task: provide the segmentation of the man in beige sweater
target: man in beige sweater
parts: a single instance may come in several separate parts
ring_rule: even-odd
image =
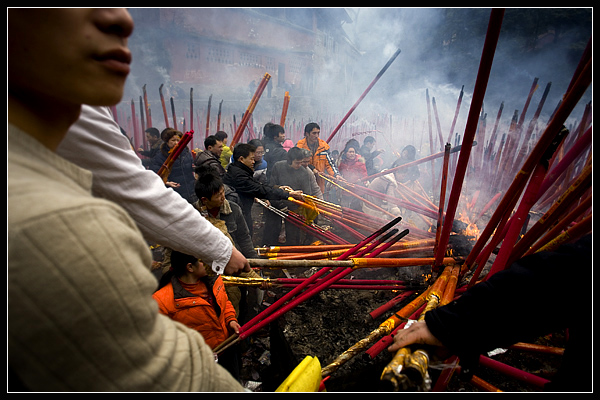
[[[8,327],[7,333],[9,390],[60,391],[243,391],[242,386],[214,361],[213,354],[200,334],[159,314],[151,295],[157,284],[149,270],[151,255],[138,228],[126,211],[114,203],[91,196],[91,173],[72,164],[54,153],[69,127],[78,117],[81,104],[110,105],[119,101],[129,69],[130,54],[125,43],[134,26],[129,15],[124,9],[8,9],[8,141],[7,162]]]

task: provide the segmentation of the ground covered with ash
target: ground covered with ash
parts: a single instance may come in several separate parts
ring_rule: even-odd
[[[323,368],[357,342],[367,336],[394,312],[399,310],[418,294],[408,298],[374,320],[368,314],[400,294],[390,290],[369,290],[327,289],[300,304],[263,329],[239,344],[239,351],[242,357],[241,381],[248,389],[258,392],[273,392],[305,356],[317,356]],[[390,389],[382,384],[380,378],[383,370],[394,355],[385,350],[373,359],[364,353],[357,355],[334,372],[325,383],[327,392],[378,392]],[[493,359],[530,373],[549,379],[558,369],[562,356],[500,349]],[[433,279],[430,266],[417,267],[362,269],[357,270],[343,279],[380,279],[403,280],[412,285],[424,286],[432,283]],[[474,371],[477,376],[502,391],[513,392],[535,392],[541,390],[531,385],[483,367]],[[455,372],[445,390],[451,392],[476,392],[481,390],[465,379],[464,375]],[[450,244],[456,256],[469,254],[475,238],[460,234],[451,236]],[[262,304],[253,312],[261,312],[291,289],[274,288],[265,292]],[[533,343],[556,347],[565,347],[565,332],[558,332],[538,339]],[[432,352],[429,373],[434,384],[445,365],[443,359],[437,359]],[[293,277],[308,277],[317,271],[306,268],[287,271]],[[281,270],[264,270],[265,276],[276,278],[287,277]],[[258,223],[255,227],[255,244],[260,236],[263,226]],[[488,271],[495,257],[493,253],[481,276]],[[455,233],[463,231],[458,220],[454,229]],[[429,257],[432,255],[415,255],[415,257]],[[468,282],[469,276],[463,282]]]
[[[307,355],[317,357],[323,368],[357,342],[366,337],[394,312],[399,310],[416,296],[410,297],[374,320],[369,313],[397,296],[399,292],[388,290],[369,290],[327,289],[304,301],[240,345],[242,360],[241,378],[244,385],[252,391],[273,392],[287,376]],[[390,389],[381,384],[380,377],[384,368],[391,360],[392,354],[385,350],[373,359],[364,353],[357,355],[334,372],[325,383],[327,392],[378,392]],[[500,349],[491,358],[519,369],[550,379],[559,367],[562,356]],[[380,279],[403,280],[412,285],[429,285],[432,279],[431,268],[427,266],[417,267],[365,269],[356,270],[344,279]],[[502,391],[515,392],[536,392],[540,389],[482,366],[474,372],[477,376]],[[476,392],[481,390],[466,380],[465,376],[455,372],[448,384],[446,392]],[[565,347],[565,332],[558,332],[538,339],[533,343],[556,347]],[[274,288],[266,292],[261,305],[257,312],[265,309],[291,289]],[[436,355],[432,353],[429,371],[434,385],[445,364],[443,359],[436,359]],[[309,269],[295,269],[288,272],[292,277],[308,277],[317,271]],[[264,273],[272,278],[285,277],[284,272],[276,269]],[[493,262],[494,254],[489,263]]]
[[[243,362],[241,379],[245,386],[254,391],[268,392],[274,391],[293,369],[308,355],[317,357],[323,367],[332,362],[335,358],[375,329],[395,311],[399,309],[414,297],[409,298],[374,321],[368,314],[400,293],[387,290],[364,290],[330,289],[321,292],[289,311],[269,326],[245,341],[240,347]],[[325,384],[327,392],[378,392],[390,389],[380,382],[381,373],[393,356],[385,350],[373,359],[363,353],[356,356],[332,374]],[[493,359],[534,374],[550,379],[560,365],[561,356],[512,350],[497,353]],[[533,386],[483,367],[476,371],[477,376],[503,391],[516,392],[540,391]],[[424,280],[430,271],[425,267],[413,267],[411,272],[406,268],[381,269],[375,275],[373,270],[365,271],[359,270],[356,279],[395,279]],[[463,376],[455,372],[446,389],[451,392],[478,392],[478,388],[464,380]],[[566,337],[560,332],[537,339],[535,343],[557,347],[564,347]],[[444,366],[443,361],[431,355],[432,359],[429,371],[434,384]],[[273,289],[267,293],[262,304],[264,308],[287,292],[282,289]],[[308,275],[313,271],[305,271],[298,276]]]

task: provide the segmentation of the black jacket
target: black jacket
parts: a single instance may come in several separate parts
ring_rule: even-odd
[[[197,200],[195,192],[195,179],[193,173],[192,156],[187,146],[175,161],[172,166],[171,172],[167,180],[174,182],[179,183],[180,187],[173,189],[191,204]],[[150,162],[150,169],[157,173],[168,157],[168,151],[165,143]]]
[[[273,200],[282,200],[288,198],[288,192],[276,187],[258,182],[253,176],[253,170],[237,160],[228,166],[227,172],[223,178],[223,182],[227,185],[231,186],[236,191],[239,196],[242,210],[246,217],[249,215],[255,198]]]
[[[226,172],[222,165],[220,161],[214,154],[207,150],[204,150],[198,154],[194,162],[195,165],[199,167],[201,166],[214,168],[219,174],[222,177]]]
[[[278,161],[287,160],[287,151],[283,148],[282,144],[269,139],[264,138],[263,140],[265,152],[263,158],[267,163],[267,167],[266,176],[268,181],[270,182],[271,175],[273,167]]]

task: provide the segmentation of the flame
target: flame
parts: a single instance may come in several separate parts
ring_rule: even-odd
[[[474,241],[478,239],[481,233],[479,229],[475,224],[470,221],[469,217],[465,215],[461,212],[458,219],[467,225],[467,226],[463,231],[466,236],[474,237]]]

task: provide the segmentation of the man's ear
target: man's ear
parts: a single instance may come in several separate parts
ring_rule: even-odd
[[[194,267],[192,263],[187,263],[186,267],[186,271],[190,273],[193,273],[194,271]]]

